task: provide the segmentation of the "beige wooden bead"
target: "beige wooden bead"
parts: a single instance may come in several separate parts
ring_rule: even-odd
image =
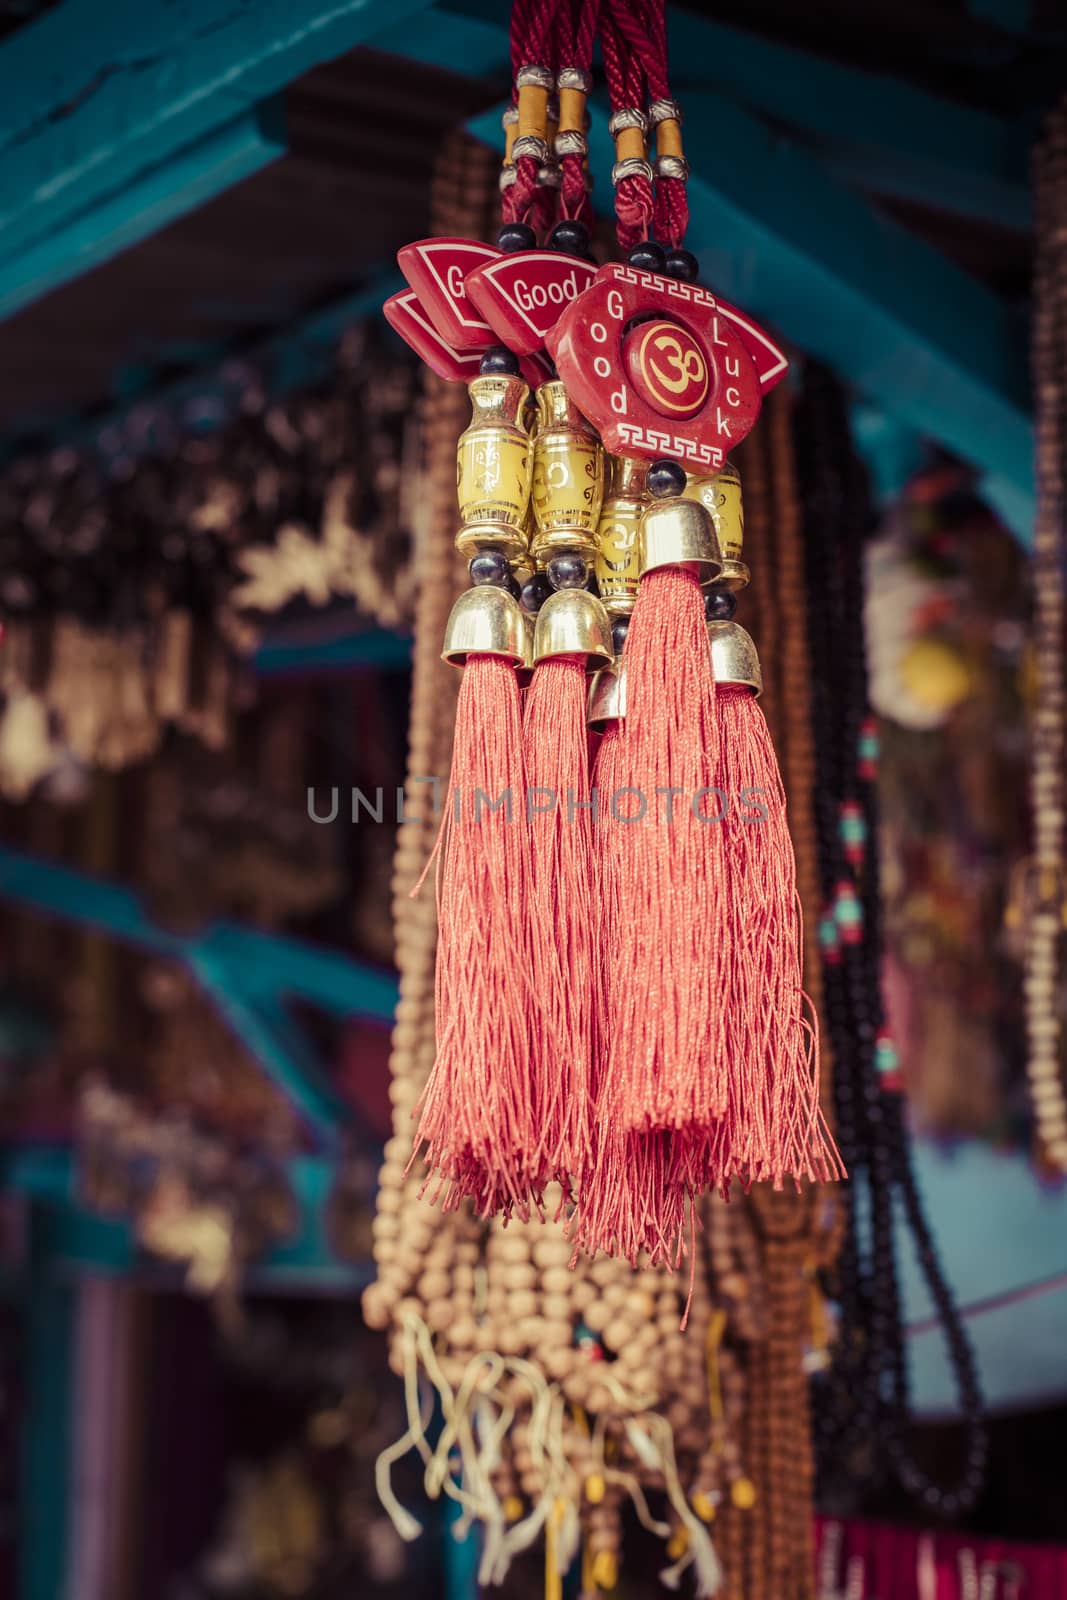
[[[602,1299],[595,1299],[584,1309],[584,1320],[588,1328],[597,1335],[601,1334],[613,1318],[611,1310]]]
[[[565,1378],[572,1369],[575,1361],[575,1353],[571,1345],[562,1343],[545,1348],[540,1354],[540,1359],[547,1376],[554,1381],[559,1381]]]
[[[435,1300],[451,1298],[451,1280],[449,1275],[446,1271],[430,1270],[422,1273],[418,1281],[418,1291],[421,1298],[428,1303]]]
[[[454,1318],[454,1310],[450,1300],[445,1299],[433,1300],[426,1306],[425,1315],[425,1321],[430,1330],[436,1332],[448,1328]]]

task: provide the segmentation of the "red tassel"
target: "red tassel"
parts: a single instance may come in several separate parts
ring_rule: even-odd
[[[780,1188],[785,1176],[829,1181],[844,1174],[841,1162],[818,1105],[818,1023],[802,985],[802,924],[782,780],[766,720],[749,688],[718,686],[719,758],[718,787],[730,797],[725,832],[728,918],[719,975],[726,1023],[719,1036],[718,1065],[728,1087],[728,1112],[700,1158],[709,1183],[767,1181]]]
[[[701,818],[717,813],[715,692],[701,590],[697,579],[684,569],[663,568],[644,576],[625,645],[626,716],[610,747],[612,772],[605,772],[606,737],[598,764],[602,888],[605,931],[607,1035],[600,1093],[629,1132],[703,1127],[726,1107],[726,1082],[719,1069],[714,1045],[723,1017],[718,981],[719,931],[723,915],[722,828]]]
[[[548,1164],[569,1197],[572,1178],[579,1183],[592,1165],[592,1111],[594,1036],[594,990],[599,948],[599,902],[592,873],[594,832],[590,791],[585,664],[582,658],[560,657],[543,659],[536,666],[524,709],[524,756],[530,800],[530,837],[533,861],[532,901],[530,908],[530,978],[541,1001],[537,1016],[541,1032],[536,1043],[539,1093],[535,1117]]]
[[[526,816],[519,691],[515,668],[503,657],[471,655],[464,670],[458,700],[449,795],[442,822],[437,880],[438,938],[435,989],[437,1049],[435,1063],[417,1111],[420,1116],[416,1145],[444,1181],[434,1195],[448,1210],[470,1195],[482,1213],[529,1216],[531,1201],[539,1206],[547,1174],[543,1161],[543,1141],[534,1116],[534,1003],[524,942],[525,915],[530,902],[531,867]]]

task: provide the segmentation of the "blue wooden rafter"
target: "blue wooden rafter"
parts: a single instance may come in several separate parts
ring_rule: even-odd
[[[384,25],[399,23],[425,8],[430,0],[170,0],[164,5],[139,0],[64,0],[39,19],[14,33],[0,48],[0,315],[6,315],[157,229],[281,154],[286,146],[277,95],[289,82],[318,64],[346,53]]]
[[[399,993],[395,976],[310,943],[217,920],[193,935],[180,935],[153,922],[135,891],[0,846],[0,897],[50,915],[97,929],[121,941],[184,964],[275,1083],[283,1090],[325,1148],[335,1148],[350,1117],[349,1107],[334,1089],[310,1041],[283,1005],[286,999],[298,999],[340,1016],[354,1016],[390,1023]]]

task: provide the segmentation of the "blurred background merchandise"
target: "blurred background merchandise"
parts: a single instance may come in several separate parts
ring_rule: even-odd
[[[438,825],[409,783],[407,828],[396,827],[404,776],[447,776],[456,681],[436,657],[454,587],[455,439],[469,412],[463,390],[427,375],[380,321],[398,245],[431,232],[494,235],[500,116],[511,77],[503,0],[240,7],[0,0],[0,1283],[0,1600],[332,1600],[359,1593],[471,1600],[488,1549],[508,1597],[691,1592],[714,1544],[730,1600],[1064,1600],[1066,1195],[1054,1138],[1055,1084],[1033,1071],[1035,971],[1042,1022],[1064,1013],[1062,947],[1033,957],[1034,914],[1063,918],[1062,880],[1042,856],[1040,756],[1062,656],[1049,573],[1062,566],[1064,114],[1045,136],[1038,224],[1026,167],[1044,114],[1067,83],[1064,20],[1050,3],[833,4],[804,15],[780,0],[670,5],[673,68],[694,161],[691,238],[706,282],[755,313],[787,343],[794,373],[739,454],[753,582],[738,612],[769,662],[763,701],[787,782],[804,906],[808,985],[821,1014],[827,1094],[847,1116],[854,971],[886,1001],[872,1049],[895,1098],[839,1197],[756,1194],[702,1206],[689,1333],[677,1332],[690,1281],[604,1259],[577,1267],[552,1224],[508,1227],[428,1208],[409,1174],[410,1114],[432,1059],[433,890],[409,899]],[[881,1444],[891,1423],[923,1484],[952,1484],[975,1447],[960,1343],[973,1347],[990,1418],[986,1485],[959,1514],[901,1482]],[[896,1168],[906,1118],[929,1235]],[[1035,500],[1027,326],[1039,381],[1040,500]],[[382,798],[380,821],[349,809],[354,790]],[[929,1271],[939,1260],[961,1319],[954,1323]],[[473,1461],[477,1505],[449,1493]]]

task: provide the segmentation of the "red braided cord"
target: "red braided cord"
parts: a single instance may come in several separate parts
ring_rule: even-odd
[[[512,11],[510,39],[513,85],[522,67],[530,65],[551,66],[546,57],[554,20],[563,0],[515,0]],[[538,161],[528,156],[517,159],[515,181],[503,192],[502,215],[505,222],[527,219],[538,193]],[[513,87],[513,103],[517,102],[517,87]]]
[[[623,0],[615,8],[615,23],[631,54],[640,62],[646,82],[649,101],[670,98],[666,25],[664,0]],[[686,185],[681,179],[657,176],[655,188],[655,234],[660,241],[676,249],[683,242],[688,223],[689,212]]]
[[[601,0],[569,0],[565,0],[560,17],[568,19],[565,30],[561,20],[559,67],[577,67],[588,75],[591,69],[593,45]],[[591,227],[593,219],[592,207],[587,188],[585,168],[581,155],[574,154],[561,157],[562,180],[560,198],[562,215]]]
[[[601,21],[601,40],[612,111],[632,107],[642,108],[646,101],[646,85],[640,54],[628,48],[623,29],[631,20],[627,10],[633,0],[602,0]],[[654,213],[654,202],[651,185],[644,175],[623,179],[615,188],[616,231],[620,247],[625,251],[648,236]],[[625,17],[625,22],[620,26],[620,17]]]

